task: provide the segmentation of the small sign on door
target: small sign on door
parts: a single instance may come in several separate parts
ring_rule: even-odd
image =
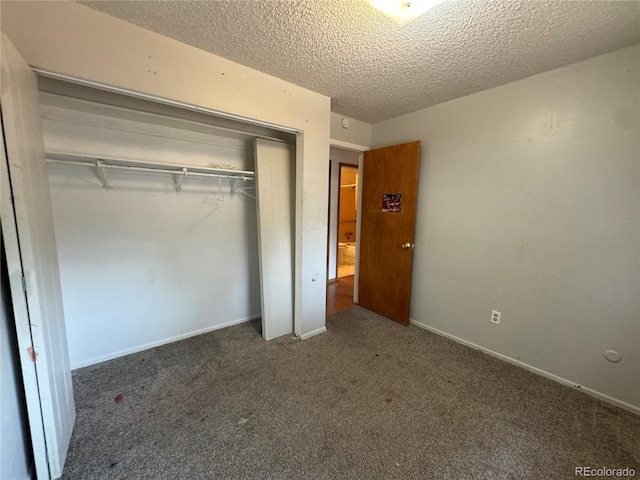
[[[400,212],[401,210],[402,198],[402,194],[399,193],[395,194],[383,194],[382,203],[382,212],[386,213],[391,212]]]

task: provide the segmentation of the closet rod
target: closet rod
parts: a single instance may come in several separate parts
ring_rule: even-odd
[[[151,171],[161,173],[166,173],[179,175],[202,176],[208,176],[218,178],[230,178],[239,179],[244,181],[253,180],[255,176],[255,172],[251,171],[230,169],[222,166],[218,168],[212,167],[189,166],[185,165],[144,161],[107,157],[96,157],[76,154],[56,152],[46,152],[47,161],[54,163],[79,165],[84,166],[93,166],[99,168],[125,169],[141,171]]]
[[[199,176],[221,178],[230,178],[245,181],[254,180],[253,176],[237,174],[215,173],[196,172],[187,170],[190,167],[181,167],[181,169],[172,170],[159,168],[133,166],[125,165],[117,165],[105,163],[100,160],[96,160],[96,163],[92,163],[80,161],[53,159],[48,158],[47,161],[51,163],[68,164],[72,165],[89,166],[114,169],[123,169],[135,171],[147,171],[159,173],[167,173],[176,175],[193,176]]]

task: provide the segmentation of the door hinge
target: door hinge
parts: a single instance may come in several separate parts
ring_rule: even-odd
[[[23,292],[26,294],[26,280],[24,276],[22,276],[21,279]]]

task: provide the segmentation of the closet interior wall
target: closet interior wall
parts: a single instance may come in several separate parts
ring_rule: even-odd
[[[231,196],[231,180],[187,176],[177,192],[175,175],[161,173],[105,170],[110,188],[105,188],[95,167],[49,163],[48,167],[71,365],[78,368],[197,334],[260,317],[260,286],[255,192],[250,188],[241,188]],[[45,147],[46,151],[100,158],[115,158],[182,165],[254,170],[253,137],[188,120],[43,92],[41,98]],[[251,180],[240,187],[255,187]]]

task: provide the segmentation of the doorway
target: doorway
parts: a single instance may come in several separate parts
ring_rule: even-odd
[[[345,190],[340,187],[341,182],[340,167],[352,167],[355,171],[359,171],[362,152],[331,146],[330,151],[329,202],[328,236],[327,241],[327,281],[330,283],[337,279],[338,252],[339,235],[339,206],[340,190]],[[357,249],[357,244],[358,230],[359,226],[356,221],[353,228],[346,229],[345,232],[353,232],[350,236],[353,244]],[[360,186],[356,188],[352,189],[352,194],[356,199],[356,203],[355,207],[357,210],[357,204],[360,200],[358,195]],[[358,261],[356,252],[355,265],[355,275],[357,278],[357,267]],[[360,181],[360,174],[358,174],[358,181]],[[340,243],[349,243],[341,240]],[[348,182],[352,184],[356,182]]]
[[[340,308],[329,303],[336,288],[332,283],[338,283],[347,278],[353,278],[353,303],[404,324],[408,325],[417,198],[417,186],[420,157],[420,142],[411,142],[404,144],[357,152],[331,147],[329,249],[329,282],[327,310],[331,312],[332,307]],[[339,225],[351,227],[350,218],[340,215],[339,199],[351,185],[347,175],[341,174],[344,161],[345,153],[357,158],[358,176],[354,182],[356,186],[355,202],[357,210],[354,237],[350,228],[339,229]],[[341,263],[349,262],[350,258],[339,258],[339,243],[348,243],[355,239],[355,277],[340,277],[337,267]],[[394,278],[394,282],[387,282],[387,278]],[[334,264],[335,268],[332,275],[331,268]],[[332,247],[335,255],[332,259]]]
[[[327,290],[327,316],[335,313],[353,307],[356,291],[357,266],[358,260],[357,250],[358,230],[357,214],[358,208],[360,187],[358,183],[360,179],[359,171],[361,152],[336,147],[332,146],[330,150],[330,177],[328,245]]]
[[[339,163],[339,170],[338,218],[338,231],[336,265],[336,277],[339,279],[355,275],[355,255],[357,243],[357,207],[358,185],[358,168],[351,165]]]

